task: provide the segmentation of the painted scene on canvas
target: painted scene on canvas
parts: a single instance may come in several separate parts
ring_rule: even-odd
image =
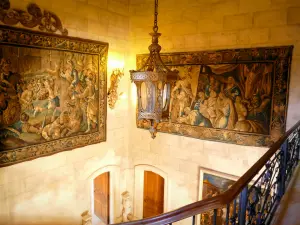
[[[82,134],[92,133],[98,130],[98,125],[103,126],[103,121],[98,121],[99,107],[99,87],[98,68],[99,60],[97,55],[92,55],[63,51],[13,46],[1,46],[0,51],[0,117],[1,131],[0,140],[1,150],[8,150],[41,143]]]
[[[208,173],[204,172],[203,173],[203,177],[199,180],[203,183],[200,186],[202,187],[200,192],[201,196],[201,199],[205,199],[213,197],[218,195],[224,192],[230,188],[235,182],[234,180]],[[203,225],[212,225],[213,223],[213,215],[214,215],[213,211],[201,214],[200,219],[200,224]],[[226,223],[226,208],[222,208],[224,209],[218,209],[217,212],[217,225],[225,225]],[[231,204],[230,207],[230,211],[229,216],[233,215],[234,208],[233,210],[233,204]],[[238,212],[238,203],[236,207],[236,212]]]
[[[209,65],[192,65],[180,66],[173,68],[179,71],[179,79],[171,92],[170,119],[172,123],[182,123],[195,126],[200,126],[208,128],[214,128],[261,134],[269,134],[272,94],[272,82],[273,64],[263,63],[253,63],[249,64],[231,64]]]

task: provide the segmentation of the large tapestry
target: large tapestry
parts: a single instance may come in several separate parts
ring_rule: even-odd
[[[289,79],[292,51],[292,46],[281,47],[259,48],[179,53],[167,53],[160,55],[163,61],[170,69],[179,71],[179,77],[171,89],[169,120],[157,124],[158,131],[188,136],[197,138],[220,141],[244,145],[269,146],[285,132]],[[148,55],[137,55],[137,65],[138,69],[145,61]],[[137,126],[141,128],[149,128],[149,122],[145,120],[137,120]]]
[[[0,33],[0,163],[0,167],[70,149],[105,141],[106,137],[106,73],[108,44],[99,42],[31,31],[0,26]]]

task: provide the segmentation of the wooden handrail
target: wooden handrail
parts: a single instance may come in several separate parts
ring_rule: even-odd
[[[157,216],[139,220],[123,223],[121,225],[135,225],[146,224],[157,225],[168,224],[191,217],[195,215],[203,213],[214,209],[221,208],[230,203],[239,195],[242,190],[259,172],[276,152],[293,131],[295,131],[300,125],[300,120],[295,125],[286,132],[284,136],[283,136],[271,146],[271,147],[251,168],[231,186],[228,190],[217,196],[192,203],[177,209]]]

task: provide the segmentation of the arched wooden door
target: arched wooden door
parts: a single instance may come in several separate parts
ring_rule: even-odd
[[[107,172],[100,175],[94,179],[94,214],[103,222],[107,224],[109,224],[109,191],[110,187],[109,178],[109,172]]]
[[[155,216],[163,213],[164,207],[164,178],[163,178],[159,175],[153,172],[149,171],[144,171],[144,187],[143,208],[143,218],[145,218]]]

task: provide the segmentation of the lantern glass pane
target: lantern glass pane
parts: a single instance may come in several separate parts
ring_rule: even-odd
[[[141,101],[141,105],[144,110],[148,109],[147,108],[147,85],[143,82],[141,85],[141,95],[140,97]]]
[[[147,96],[147,100],[148,106],[147,110],[150,112],[153,112],[155,110],[156,94],[156,88],[155,84],[151,83],[148,83],[147,90],[148,91]]]
[[[167,103],[168,93],[168,84],[166,84],[164,85],[163,94],[163,109],[165,109]]]

